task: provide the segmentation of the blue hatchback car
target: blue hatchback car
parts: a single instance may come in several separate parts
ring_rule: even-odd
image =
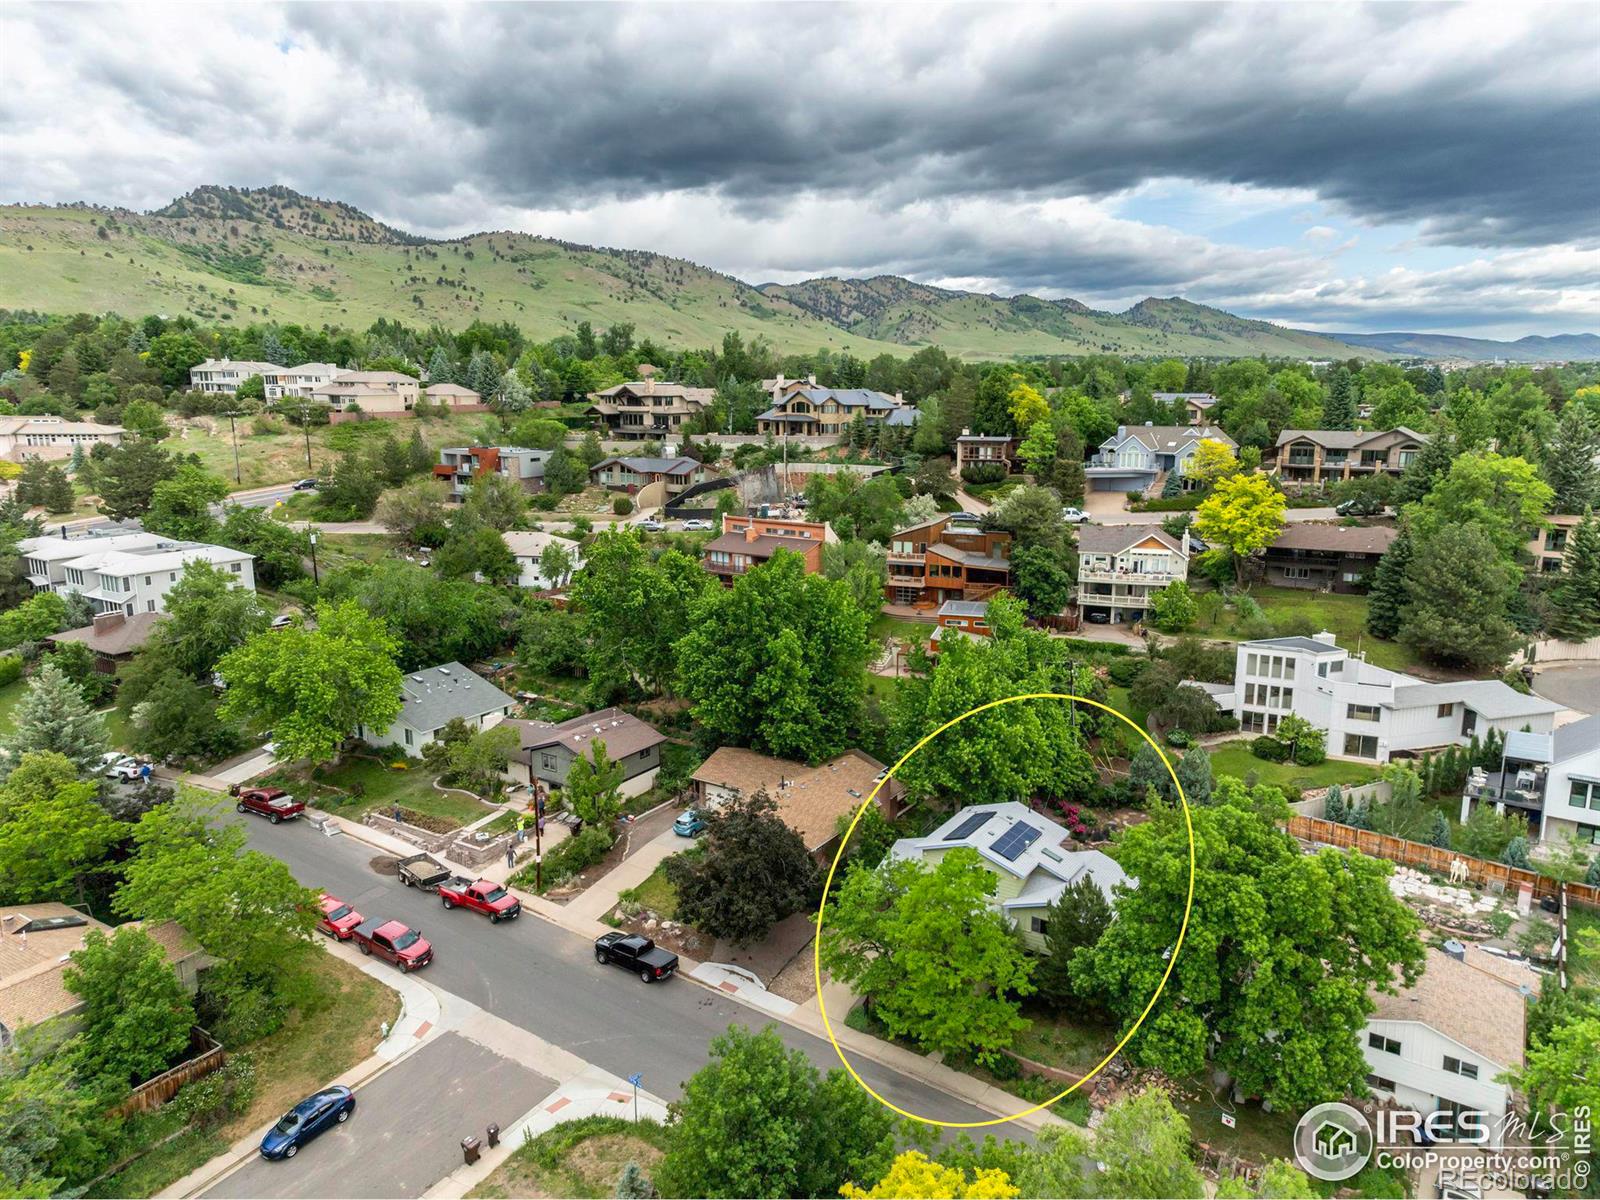
[[[696,837],[705,829],[706,823],[701,815],[693,808],[682,813],[675,821],[673,827],[674,833],[683,837]]]
[[[301,1101],[284,1115],[263,1138],[260,1148],[261,1157],[271,1160],[293,1158],[302,1146],[332,1126],[346,1122],[357,1103],[350,1088],[336,1084]]]

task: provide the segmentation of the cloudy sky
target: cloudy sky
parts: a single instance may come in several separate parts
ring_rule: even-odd
[[[1174,293],[1244,314],[1319,329],[1425,329],[1495,337],[1600,330],[1600,4],[1525,4],[934,6],[237,4],[224,7],[10,3],[1,10],[0,201],[90,201],[150,209],[202,183],[272,184],[350,202],[397,226],[436,236],[503,228],[684,256],[755,282],[892,273],[946,286],[1077,299],[1105,309]]]

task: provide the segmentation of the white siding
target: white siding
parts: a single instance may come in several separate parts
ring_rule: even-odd
[[[1372,1074],[1394,1082],[1393,1096],[1403,1104],[1424,1114],[1439,1109],[1441,1099],[1500,1116],[1509,1108],[1509,1088],[1494,1080],[1507,1069],[1422,1022],[1372,1019],[1361,1034],[1363,1051]],[[1478,1078],[1474,1080],[1443,1070],[1446,1055],[1477,1067]],[[1399,1054],[1373,1048],[1367,1037],[1371,1032],[1400,1042]]]

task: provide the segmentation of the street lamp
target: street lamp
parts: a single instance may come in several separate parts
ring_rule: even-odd
[[[309,541],[311,552],[311,557],[313,569],[314,585],[320,586],[320,577],[318,567],[316,552],[316,548],[318,541],[318,532],[314,529],[309,532]]]

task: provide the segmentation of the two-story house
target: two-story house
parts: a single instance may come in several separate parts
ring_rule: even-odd
[[[1476,804],[1491,803],[1502,813],[1510,810],[1527,818],[1530,836],[1545,839],[1573,836],[1581,843],[1600,846],[1600,715],[1593,715],[1546,732],[1508,732],[1499,766],[1493,770],[1473,769],[1464,788],[1460,818],[1465,823]]]
[[[262,375],[266,401],[271,402],[292,398],[309,399],[316,388],[331,382],[338,375],[342,373],[342,369],[331,363],[307,362],[294,367],[276,368]]]
[[[1427,441],[1427,436],[1404,427],[1388,431],[1306,430],[1284,429],[1278,437],[1271,466],[1283,486],[1318,486],[1329,483],[1386,474],[1397,477],[1408,467]]]
[[[190,390],[213,394],[233,395],[244,381],[253,376],[275,375],[285,370],[280,365],[268,362],[209,358],[190,368]]]
[[[1498,679],[1434,683],[1375,666],[1339,647],[1333,633],[1323,632],[1311,637],[1281,637],[1239,643],[1232,691],[1212,693],[1220,707],[1236,716],[1246,734],[1274,734],[1283,717],[1293,712],[1324,732],[1329,755],[1387,763],[1392,757],[1469,743],[1475,735],[1481,739],[1491,728],[1505,735],[1525,728],[1549,734],[1562,707],[1537,696],[1521,694]]]
[[[1217,441],[1237,453],[1237,444],[1219,427],[1208,425],[1160,426],[1148,424],[1119,427],[1117,433],[1103,442],[1085,467],[1089,491],[1147,492],[1163,482],[1168,474],[1176,473],[1182,480],[1201,441]]]
[[[653,726],[617,708],[609,708],[557,723],[515,720],[509,723],[521,733],[521,747],[507,768],[507,777],[518,783],[554,791],[564,786],[572,766],[580,757],[593,764],[596,742],[603,744],[607,761],[623,768],[619,792],[625,796],[638,795],[654,786],[660,770],[660,748],[667,740]]]
[[[1574,530],[1583,518],[1572,514],[1552,514],[1543,518],[1540,529],[1526,546],[1538,573],[1549,574],[1559,572],[1564,568],[1566,550]]]
[[[310,398],[330,405],[330,421],[336,422],[362,415],[381,417],[401,416],[414,410],[421,389],[418,380],[402,373],[390,371],[347,371],[339,374],[330,381],[310,389]]]
[[[1039,953],[1047,949],[1048,910],[1067,888],[1086,878],[1092,879],[1109,901],[1114,901],[1116,888],[1136,886],[1116,862],[1100,850],[1073,850],[1067,829],[1016,801],[963,807],[925,837],[899,839],[888,854],[892,861],[914,861],[933,869],[950,851],[963,848],[975,851],[982,866],[997,878],[997,887],[989,902],[1011,922],[1029,948]]]
[[[80,445],[87,454],[98,443],[116,447],[122,444],[126,431],[120,426],[71,421],[55,416],[0,417],[0,459],[20,464],[31,457],[54,462],[70,458]]]
[[[20,540],[18,548],[35,591],[77,592],[91,601],[95,614],[120,612],[125,616],[166,611],[165,596],[190,562],[205,562],[232,576],[234,585],[254,591],[253,555],[227,547],[173,540],[151,532],[73,537],[48,536]]]
[[[803,558],[805,574],[816,574],[822,571],[822,545],[839,540],[828,524],[767,516],[724,514],[721,535],[705,545],[702,566],[730,588],[738,577],[767,562],[782,549],[792,552]]]
[[[570,582],[572,576],[585,565],[580,543],[545,531],[512,530],[501,533],[503,541],[517,562],[520,573],[517,583],[519,587],[539,591],[563,588]],[[545,560],[545,553],[553,544],[567,553],[569,563],[565,573],[553,576]]]
[[[1365,592],[1378,565],[1398,534],[1393,526],[1346,526],[1317,522],[1296,522],[1287,525],[1271,545],[1265,548],[1263,562],[1266,582],[1273,585],[1343,593]]]
[[[440,461],[433,469],[433,476],[447,483],[449,503],[463,503],[474,479],[486,474],[495,474],[515,482],[527,494],[537,494],[545,489],[545,467],[554,451],[512,446],[468,446],[441,448]]]
[[[927,654],[936,658],[942,646],[955,638],[993,637],[993,631],[988,621],[989,602],[985,600],[977,601],[949,600],[942,603],[935,614],[936,626],[929,636]]]
[[[956,470],[958,477],[967,467],[992,465],[1002,465],[1009,474],[1021,469],[1016,454],[1021,444],[1019,439],[1001,435],[975,435],[964,429],[956,441]]]
[[[665,457],[621,456],[604,459],[590,469],[591,482],[609,490],[637,493],[653,484],[661,484],[666,497],[676,496],[688,488],[713,477],[715,473],[703,463],[688,457]]]
[[[671,439],[681,435],[687,422],[702,413],[714,401],[715,389],[688,386],[655,378],[656,368],[642,363],[638,369],[642,379],[624,383],[590,394],[588,413],[600,420],[606,438],[638,441]]]
[[[1078,526],[1078,579],[1075,598],[1082,615],[1104,613],[1114,623],[1140,621],[1147,615],[1151,596],[1173,582],[1187,580],[1191,546],[1187,530],[1177,540],[1158,527],[1133,525],[1085,525]]]
[[[1362,1046],[1369,1070],[1366,1082],[1375,1093],[1421,1115],[1446,1114],[1433,1120],[1437,1139],[1450,1141],[1454,1118],[1467,1111],[1486,1114],[1488,1145],[1502,1146],[1502,1119],[1512,1108],[1511,1085],[1501,1077],[1523,1066],[1527,1005],[1540,987],[1540,977],[1527,967],[1457,941],[1447,941],[1444,950],[1428,948],[1424,972],[1413,985],[1394,994],[1373,991],[1374,1010],[1362,1032]]]
[[[1209,422],[1211,409],[1217,404],[1219,398],[1209,393],[1171,392],[1155,392],[1152,399],[1165,404],[1182,403],[1187,424],[1194,426],[1204,425]]]
[[[914,406],[906,405],[899,393],[892,396],[872,389],[831,389],[811,386],[800,388],[774,388],[774,405],[756,417],[757,434],[844,438],[858,414],[869,426],[912,427],[920,414]]]
[[[402,710],[390,726],[382,731],[358,727],[357,736],[374,746],[397,746],[410,756],[420,755],[422,748],[431,742],[450,720],[460,719],[475,730],[492,728],[510,716],[516,705],[516,700],[457,661],[408,673],[401,680]]]
[[[889,545],[885,598],[894,603],[935,607],[948,600],[984,600],[1011,583],[1010,552],[1012,537],[1009,532],[954,524],[946,514],[931,521],[895,532]]]

